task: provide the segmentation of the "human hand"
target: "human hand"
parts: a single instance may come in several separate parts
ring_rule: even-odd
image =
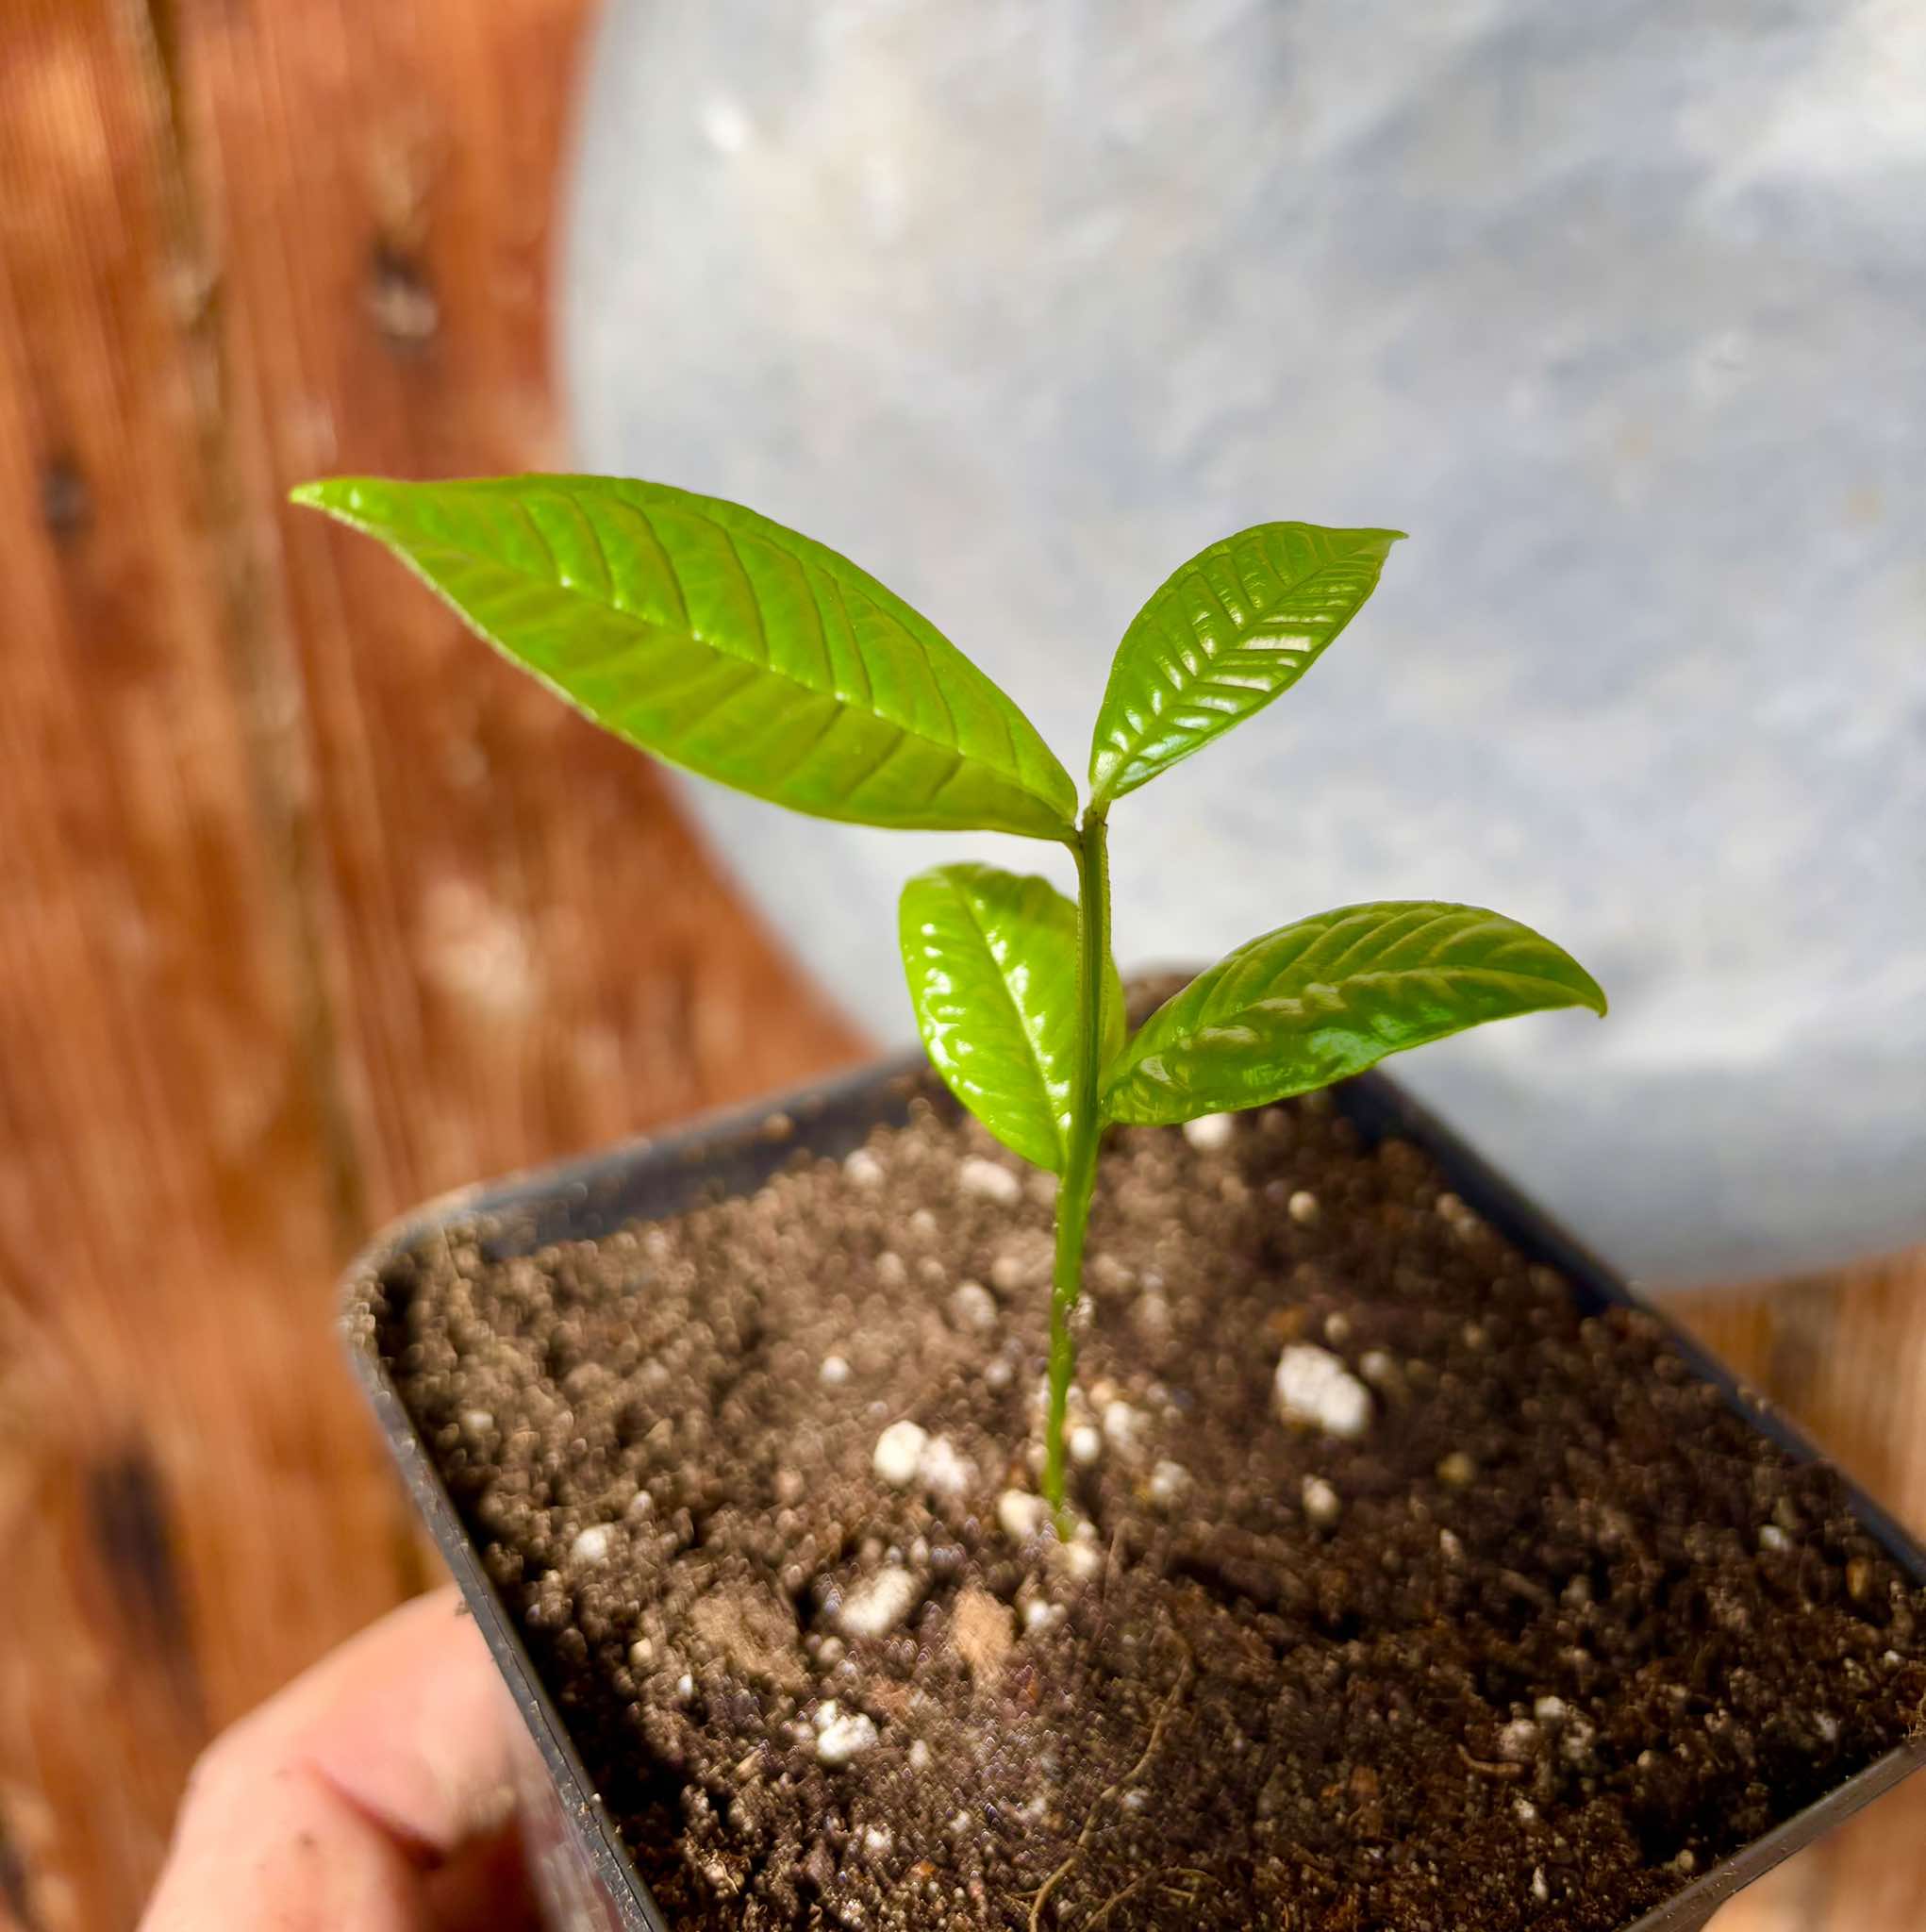
[[[196,1767],[179,1815],[168,1861],[140,1932],[517,1932],[538,1924],[513,1826],[509,1767],[511,1716],[482,1639],[451,1590],[407,1604],[349,1641],[216,1740]]]

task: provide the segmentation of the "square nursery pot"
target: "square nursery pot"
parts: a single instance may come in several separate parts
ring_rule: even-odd
[[[709,1119],[664,1139],[642,1141],[442,1198],[390,1228],[359,1256],[343,1280],[350,1357],[407,1485],[488,1642],[527,1736],[519,1769],[524,1834],[549,1924],[559,1932],[667,1932],[667,1922],[630,1858],[433,1463],[384,1359],[369,1300],[409,1253],[459,1228],[491,1258],[507,1258],[558,1241],[600,1238],[629,1222],[674,1216],[706,1191],[750,1192],[799,1154],[839,1158],[862,1143],[874,1126],[904,1122],[913,1094],[927,1091],[921,1055],[898,1058],[849,1077]],[[1368,1144],[1396,1134],[1428,1153],[1457,1195],[1530,1259],[1557,1271],[1586,1312],[1616,1307],[1652,1310],[1391,1080],[1372,1073],[1333,1090],[1333,1101]],[[1897,1784],[1926,1760],[1926,1740],[1916,1736],[1697,1876],[1622,1932],[1693,1932],[1740,1889]],[[1748,1424],[1801,1464],[1818,1459],[1817,1450],[1772,1409],[1755,1401],[1714,1357],[1659,1315],[1655,1317],[1684,1358]],[[1861,1528],[1914,1583],[1926,1584],[1926,1551],[1856,1486],[1844,1486]]]

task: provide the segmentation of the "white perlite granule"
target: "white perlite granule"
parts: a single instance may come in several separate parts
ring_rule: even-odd
[[[1004,1532],[1015,1541],[1026,1541],[1039,1533],[1048,1522],[1049,1508],[1043,1498],[1021,1491],[1008,1489],[1000,1496],[997,1506],[998,1522]]]
[[[871,1638],[888,1634],[909,1615],[922,1596],[922,1588],[908,1570],[894,1566],[885,1569],[848,1593],[837,1616],[838,1625],[847,1637]]]
[[[1228,1145],[1235,1130],[1235,1116],[1226,1112],[1200,1116],[1185,1123],[1182,1131],[1191,1146],[1202,1152],[1219,1151]]]
[[[1086,1582],[1093,1578],[1103,1570],[1105,1558],[1103,1550],[1095,1541],[1087,1538],[1081,1538],[1057,1546],[1059,1562],[1066,1573],[1074,1582]]]
[[[612,1545],[612,1533],[607,1525],[594,1524],[581,1530],[571,1543],[571,1555],[575,1560],[586,1563],[599,1564],[608,1557]]]
[[[865,1712],[842,1713],[835,1700],[830,1700],[820,1707],[814,1718],[817,1734],[815,1751],[819,1762],[832,1768],[845,1765],[878,1742],[878,1732],[872,1720]]]
[[[1014,1206],[1021,1197],[1021,1184],[1018,1176],[993,1160],[973,1156],[965,1158],[959,1165],[957,1173],[958,1184],[962,1191],[1005,1206]]]
[[[1127,1454],[1136,1448],[1142,1419],[1138,1412],[1127,1403],[1120,1399],[1113,1399],[1104,1406],[1102,1416],[1102,1429],[1104,1440],[1116,1450]]]
[[[1341,1503],[1337,1491],[1329,1482],[1318,1475],[1307,1475],[1303,1480],[1302,1491],[1303,1507],[1307,1520],[1316,1527],[1328,1528],[1337,1522],[1341,1514]]]
[[[917,1474],[923,1487],[936,1493],[955,1496],[967,1492],[976,1480],[976,1467],[956,1450],[947,1436],[938,1436],[927,1441],[920,1456]]]
[[[951,1317],[960,1328],[983,1333],[995,1327],[998,1318],[998,1307],[994,1299],[981,1283],[967,1280],[959,1284],[950,1297],[948,1305]]]
[[[844,1174],[851,1182],[858,1187],[872,1188],[881,1185],[885,1178],[885,1169],[876,1156],[865,1148],[858,1148],[848,1156],[844,1162]]]
[[[1188,1490],[1190,1481],[1189,1473],[1184,1466],[1172,1460],[1165,1459],[1157,1462],[1153,1471],[1149,1487],[1151,1499],[1160,1507],[1169,1507],[1179,1502]]]
[[[1333,1435],[1353,1440],[1362,1436],[1370,1425],[1373,1409],[1370,1391],[1334,1353],[1312,1344],[1294,1343],[1282,1350],[1275,1374],[1274,1390],[1278,1411],[1287,1422],[1317,1426]]]
[[[872,1459],[874,1472],[881,1480],[892,1487],[902,1489],[909,1487],[916,1479],[928,1439],[926,1431],[912,1421],[901,1420],[888,1426],[877,1439]]]

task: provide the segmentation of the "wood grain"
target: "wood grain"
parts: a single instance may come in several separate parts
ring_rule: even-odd
[[[1694,1295],[1674,1306],[1690,1328],[1740,1374],[1792,1415],[1834,1458],[1917,1534],[1926,1535],[1926,1252],[1915,1252],[1805,1280]],[[1717,1921],[1718,1932],[1916,1932],[1926,1924],[1926,1774],[1918,1775],[1735,1900]]]
[[[420,1579],[418,1550],[331,1350],[330,1279],[369,1224],[424,1194],[824,1069],[857,1042],[789,975],[648,767],[523,684],[373,551],[283,508],[288,484],[330,469],[445,474],[539,466],[559,456],[548,357],[549,258],[568,98],[592,0],[13,0],[0,14],[0,564],[7,696],[0,708],[0,1924],[39,1932],[131,1925],[189,1764],[208,1733]],[[1918,1527],[1926,1519],[1926,1257],[1696,1300],[1690,1320]],[[1729,1908],[1721,1932],[1896,1932],[1926,1923],[1926,1790],[1884,1804]]]
[[[251,319],[233,342],[234,455],[248,500],[274,507],[259,537],[278,557],[264,625],[289,644],[276,668],[299,692],[306,746],[318,773],[304,829],[348,1131],[361,1160],[363,1212],[381,1218],[437,1190],[821,1069],[853,1045],[823,1007],[804,995],[689,839],[654,768],[567,710],[475,642],[374,546],[277,505],[294,480],[346,469],[424,475],[493,472],[560,460],[548,386],[545,278],[562,121],[582,0],[523,0],[487,7],[356,5],[354,28],[317,59],[313,46],[230,5],[183,71],[182,108],[207,205],[220,207],[229,246],[224,298]],[[283,138],[289,127],[336,129],[323,153]]]
[[[418,1581],[420,1559],[327,1333],[331,1277],[369,1224],[423,1194],[822,1069],[855,1043],[787,974],[642,765],[520,683],[391,569],[282,507],[287,485],[328,468],[488,471],[554,458],[545,283],[560,130],[586,0],[197,1],[176,7],[32,0],[0,19],[0,538],[8,687],[0,724],[0,1919],[51,1932],[132,1924],[187,1769],[206,1735]]]
[[[359,1421],[336,1381],[309,1375],[330,1269],[341,1243],[286,882],[260,830],[250,720],[234,676],[222,512],[201,449],[208,341],[180,294],[190,270],[168,152],[167,102],[140,37],[104,8],[66,4],[9,15],[0,98],[6,286],[0,297],[0,525],[5,549],[8,700],[0,708],[0,1143],[1,1425],[0,1534],[8,1550],[1,1800],[21,1915],[52,1928],[126,1924],[161,1847],[171,1804],[206,1731],[405,1586],[402,1526]]]

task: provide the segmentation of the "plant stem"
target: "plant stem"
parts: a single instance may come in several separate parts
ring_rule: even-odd
[[[1065,1428],[1069,1392],[1076,1366],[1073,1322],[1081,1298],[1083,1256],[1093,1191],[1100,1135],[1099,1089],[1103,1045],[1103,997],[1111,952],[1107,830],[1103,809],[1094,807],[1085,813],[1073,849],[1078,872],[1077,1063],[1071,1103],[1067,1154],[1057,1193],[1043,1492],[1062,1526],[1065,1499]]]

